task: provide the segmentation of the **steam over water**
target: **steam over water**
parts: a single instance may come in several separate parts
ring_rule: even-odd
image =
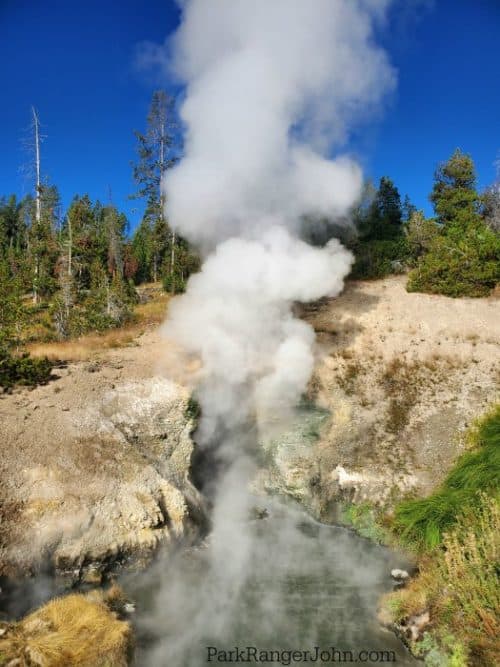
[[[265,650],[313,650],[315,646],[351,651],[356,658],[359,651],[394,651],[396,665],[417,664],[392,633],[379,627],[374,615],[379,595],[390,588],[390,568],[402,565],[391,553],[344,529],[317,524],[293,507],[276,503],[271,504],[271,516],[249,523],[250,551],[244,572],[236,584],[231,577],[231,545],[226,545],[226,556],[215,574],[207,549],[180,554],[173,561],[157,563],[147,586],[142,577],[125,585],[138,604],[138,646],[137,664],[146,667],[197,667],[217,662],[207,662],[209,645],[227,651],[252,646]],[[158,590],[158,579],[163,582]]]
[[[355,649],[359,642],[384,644],[373,619],[375,597],[382,584],[382,558],[370,558],[370,548],[340,530],[321,528],[283,510],[262,523],[250,523],[250,484],[255,474],[254,459],[258,444],[285,429],[308,383],[314,364],[314,333],[310,326],[293,316],[292,303],[338,295],[352,263],[352,256],[335,238],[322,248],[313,248],[298,237],[305,218],[345,221],[361,190],[362,171],[350,157],[338,154],[353,124],[368,111],[373,112],[394,83],[394,73],[374,39],[374,24],[385,19],[386,0],[183,0],[181,26],[167,46],[166,61],[185,86],[186,94],[180,111],[185,127],[185,155],[178,165],[166,173],[163,185],[169,222],[176,231],[199,248],[204,259],[201,271],[190,278],[186,293],[172,302],[164,329],[165,336],[200,363],[189,379],[203,411],[196,442],[207,453],[203,484],[210,492],[212,529],[208,547],[188,559],[185,554],[157,569],[153,593],[141,618],[141,632],[151,633],[152,647],[143,663],[194,667],[207,661],[201,647],[208,643],[228,648],[240,642],[286,649],[336,643]],[[150,47],[149,55],[157,64],[163,57],[162,47]]]

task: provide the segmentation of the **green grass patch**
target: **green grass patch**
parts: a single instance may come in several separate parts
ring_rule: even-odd
[[[500,589],[498,585],[499,565],[500,505],[497,494],[492,496],[479,492],[473,506],[463,509],[452,529],[444,535],[441,547],[422,554],[419,560],[419,574],[404,587],[384,596],[382,605],[394,622],[405,625],[409,617],[428,611],[431,623],[423,636],[416,641],[410,640],[412,652],[425,659],[425,664],[431,667],[464,667],[468,665],[491,667],[498,664],[500,628]]]
[[[381,544],[387,544],[390,539],[390,534],[378,521],[376,508],[368,502],[357,504],[350,503],[345,505],[342,510],[341,517],[342,522],[354,528],[358,534]]]
[[[444,534],[455,526],[458,518],[465,508],[477,504],[479,492],[491,492],[498,490],[500,477],[500,405],[484,418],[472,434],[473,449],[462,455],[439,489],[427,498],[404,501],[396,508],[393,529],[408,544],[421,550],[434,548],[442,543]]]

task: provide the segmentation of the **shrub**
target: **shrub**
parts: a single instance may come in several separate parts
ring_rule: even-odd
[[[362,536],[372,540],[378,543],[384,544],[388,542],[390,537],[388,531],[381,525],[377,522],[377,513],[375,507],[368,502],[364,502],[359,504],[347,504],[342,511],[342,521],[346,524],[351,526]]]
[[[484,222],[480,221],[460,233],[454,229],[442,230],[430,243],[428,252],[419,258],[417,265],[408,278],[407,288],[409,292],[426,292],[455,297],[467,296],[472,297],[487,296],[500,280],[500,236],[487,227]]]
[[[186,288],[186,281],[183,276],[176,273],[171,273],[164,276],[162,281],[163,287],[165,291],[172,294],[176,294],[183,293]]]
[[[415,211],[411,214],[405,229],[407,242],[409,247],[410,262],[413,266],[419,257],[428,251],[431,244],[439,232],[439,228],[434,219],[425,217],[422,211]]]
[[[138,301],[138,296],[132,283],[123,280],[115,276],[110,285],[107,276],[96,271],[97,278],[91,289],[79,295],[79,299],[69,308],[60,296],[55,298],[50,309],[52,320],[60,340],[78,337],[90,332],[100,332],[122,326],[133,319],[132,305]]]
[[[351,277],[355,279],[371,279],[380,278],[392,273],[399,273],[403,271],[410,254],[410,249],[407,240],[403,237],[394,239],[361,241],[354,247],[355,260],[351,274]]]
[[[201,416],[201,406],[197,399],[191,395],[188,400],[187,406],[186,408],[185,415],[187,419],[192,420],[197,423]]]
[[[26,354],[19,356],[15,356],[5,351],[0,351],[0,386],[7,390],[16,385],[34,386],[38,384],[46,383],[50,378],[53,362],[46,358],[33,358]]]
[[[426,498],[402,502],[395,510],[394,528],[406,542],[420,549],[433,548],[443,543],[443,534],[453,528],[464,507],[477,503],[479,493],[497,489],[500,476],[500,405],[483,420],[472,435],[474,449],[462,455],[438,491]]]

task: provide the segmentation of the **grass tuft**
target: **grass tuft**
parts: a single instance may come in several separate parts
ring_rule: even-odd
[[[7,625],[0,639],[0,655],[4,665],[12,664],[18,667],[107,667],[125,667],[130,663],[132,648],[132,631],[129,623],[119,619],[113,610],[116,594],[111,588],[109,592],[96,591],[86,594],[73,594],[54,599],[16,623]]]
[[[442,537],[442,548],[423,556],[419,564],[419,575],[404,588],[386,596],[382,604],[395,622],[404,625],[408,618],[425,610],[429,611],[431,622],[431,633],[426,633],[423,638],[412,645],[413,652],[424,657],[428,665],[452,665],[456,667],[471,665],[495,667],[500,650],[500,588],[498,584],[500,548],[500,505],[497,494],[494,498],[480,492],[477,497],[475,505],[464,510],[458,516],[453,529]]]
[[[401,502],[395,513],[394,528],[407,544],[421,550],[434,548],[442,544],[445,533],[453,528],[465,508],[478,503],[478,493],[498,489],[500,477],[500,406],[497,406],[490,414],[486,416],[472,433],[473,450],[462,455],[438,491],[426,498]]]
[[[357,504],[349,503],[342,509],[342,522],[352,527],[360,535],[381,544],[385,544],[389,541],[390,537],[388,532],[378,521],[376,510],[372,504],[367,502]]]

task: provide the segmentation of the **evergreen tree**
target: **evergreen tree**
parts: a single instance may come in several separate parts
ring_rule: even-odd
[[[3,257],[9,249],[20,252],[24,241],[24,231],[22,223],[21,206],[15,195],[11,195],[7,198],[4,197],[0,199],[0,250]]]
[[[355,278],[379,278],[390,273],[401,272],[409,255],[409,248],[403,233],[403,215],[399,191],[390,178],[385,176],[380,179],[378,190],[369,181],[365,186],[361,203],[354,212],[354,218],[359,234],[357,241],[350,245],[355,255],[355,261],[351,275]]]
[[[22,286],[19,277],[13,275],[6,260],[0,260],[0,357],[4,356],[14,347],[18,346],[21,338],[21,333],[25,323],[26,312],[22,302]]]
[[[402,213],[401,200],[399,192],[392,180],[385,176],[381,178],[376,198],[376,203],[379,215],[383,223],[390,225],[391,231],[391,235],[397,235],[401,233]]]
[[[27,247],[31,276],[34,304],[38,303],[40,298],[52,294],[56,288],[56,283],[54,271],[58,255],[58,246],[56,234],[60,220],[60,199],[57,187],[46,185],[41,188],[39,199],[27,199],[25,203],[26,209],[30,222],[29,226]],[[41,206],[40,211],[37,206]]]
[[[179,150],[176,139],[175,100],[163,90],[157,90],[153,94],[149,113],[147,119],[147,128],[144,134],[135,132],[138,143],[138,161],[133,166],[133,176],[138,188],[134,197],[144,198],[146,202],[144,221],[150,226],[151,246],[152,276],[153,281],[158,280],[160,267],[164,262],[165,255],[170,249],[171,263],[170,271],[174,273],[177,240],[174,232],[169,229],[165,216],[165,199],[161,185],[163,174],[177,162]]]
[[[26,323],[27,313],[22,300],[22,285],[19,276],[13,275],[6,261],[0,259],[0,387],[6,390],[17,384],[33,385],[48,381],[51,373],[52,363],[46,358],[32,359],[27,353],[20,355],[19,351],[23,330]]]
[[[82,196],[76,195],[70,205],[63,226],[63,232],[62,237],[71,245],[72,271],[81,289],[89,289],[91,281],[90,268],[93,262],[97,259],[104,263],[107,257],[105,240],[103,232],[104,222],[104,214],[99,203],[94,208],[88,194]]]
[[[429,243],[428,252],[421,257],[416,267],[410,274],[407,287],[408,291],[421,291],[444,294],[450,296],[469,296],[474,297],[487,295],[500,280],[500,236],[486,225],[480,214],[480,198],[476,189],[476,178],[474,164],[470,157],[456,150],[447,162],[441,165],[436,172],[434,185],[430,198],[434,205],[440,228],[439,232]]]
[[[379,186],[372,203],[368,211],[368,217],[366,223],[366,238],[382,240],[383,239],[391,239],[402,235],[402,211],[400,195],[398,190],[391,179],[385,176],[380,179]]]
[[[137,283],[148,282],[152,280],[152,264],[153,248],[152,231],[148,220],[145,216],[135,231],[132,241],[132,251],[137,267],[135,274],[135,280]]]
[[[445,225],[449,223],[456,225],[462,223],[466,226],[472,219],[477,219],[479,212],[479,196],[476,189],[476,177],[474,163],[470,156],[462,153],[460,149],[456,149],[448,161],[440,164],[435,174],[434,184],[430,199],[433,204],[438,223]]]
[[[128,226],[128,222],[125,215],[120,213],[114,206],[110,205],[104,209],[103,219],[106,237],[108,273],[113,277],[116,273],[122,281],[124,276],[123,252],[126,230]]]
[[[402,206],[402,218],[404,223],[407,224],[415,213],[419,212],[418,211],[417,207],[412,203],[408,195],[405,196]]]

